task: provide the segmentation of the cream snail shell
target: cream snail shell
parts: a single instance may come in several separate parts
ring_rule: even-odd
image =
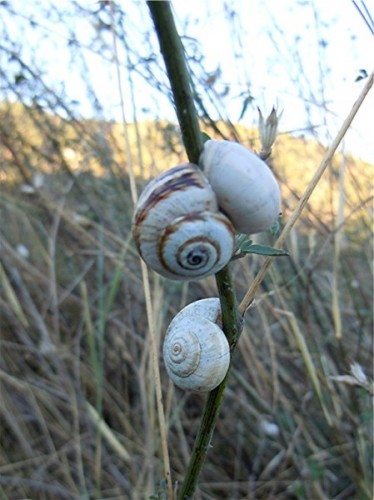
[[[180,311],[171,322],[167,330],[163,346],[163,355],[165,366],[169,376],[176,385],[182,389],[197,392],[209,392],[218,386],[224,378],[228,370],[230,362],[230,350],[228,342],[219,324],[221,316],[220,302],[218,298],[210,298],[193,302]]]
[[[168,170],[152,180],[144,189],[135,208],[133,219],[133,236],[139,252],[144,261],[158,273],[170,279],[179,280],[200,279],[217,272],[225,266],[231,258],[234,250],[235,233],[231,223],[218,209],[216,196],[205,176],[197,166],[187,163]]]
[[[275,222],[279,214],[280,202],[280,192],[278,184],[273,174],[267,165],[257,155],[238,143],[227,141],[220,141],[208,140],[205,144],[199,160],[204,172],[217,196],[219,207],[228,217],[237,231],[248,234],[252,234],[266,230]]]

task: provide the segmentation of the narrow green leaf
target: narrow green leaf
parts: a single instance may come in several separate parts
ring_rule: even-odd
[[[356,77],[355,82],[356,82],[368,77],[368,73],[367,73],[366,69],[360,69],[358,73],[360,74]]]
[[[253,102],[254,98],[252,95],[249,95],[244,99],[242,109],[240,114],[239,121],[243,118],[245,113],[246,113],[248,106]]]
[[[274,248],[270,246],[265,245],[251,244],[250,245],[244,244],[241,248],[240,250],[242,254],[257,254],[267,256],[285,256],[289,255],[286,251],[279,249]]]
[[[280,231],[280,220],[281,214],[278,219],[274,221],[270,228],[270,233],[272,236],[276,236]]]
[[[236,235],[235,242],[235,248],[239,250],[241,249],[242,245],[248,245],[252,244],[252,240],[248,238],[250,237],[249,236],[245,234],[240,233]]]
[[[206,133],[202,131],[201,134],[203,142],[204,143],[209,140],[211,140],[211,137]]]

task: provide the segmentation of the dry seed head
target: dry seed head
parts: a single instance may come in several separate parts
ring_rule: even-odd
[[[277,114],[277,110],[273,107],[271,112],[265,120],[260,108],[258,106],[259,118],[259,128],[261,143],[261,148],[260,157],[264,160],[268,158],[271,154],[271,149],[276,139],[278,126],[282,113]]]

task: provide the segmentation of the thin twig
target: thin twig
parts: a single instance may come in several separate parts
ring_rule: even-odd
[[[335,152],[350,126],[355,116],[373,85],[374,77],[374,71],[368,79],[358,98],[354,104],[349,114],[343,123],[333,142],[326,152],[322,160],[320,165],[306,189],[296,208],[290,217],[274,245],[275,248],[281,248],[294,225],[300,216],[304,208],[326,169],[329,165]],[[252,302],[258,289],[264,278],[273,260],[273,257],[267,257],[239,306],[240,312],[243,316]]]
[[[155,386],[157,411],[162,452],[163,466],[167,487],[168,497],[172,499],[173,493],[170,463],[167,441],[167,433],[160,374],[154,316],[153,311],[149,279],[148,270],[144,262],[141,259],[141,271],[145,298],[148,329],[148,335],[150,347],[150,354]],[[123,133],[126,146],[127,162],[129,168],[130,186],[131,194],[134,205],[137,200],[137,192],[133,164],[130,152],[130,147],[123,95],[116,34],[113,27],[113,44],[116,67],[118,87],[121,105]],[[114,19],[114,4],[112,1],[111,8],[112,26],[115,26]]]

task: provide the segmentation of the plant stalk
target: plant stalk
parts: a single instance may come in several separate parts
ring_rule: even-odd
[[[165,64],[173,95],[176,112],[185,149],[190,162],[197,164],[201,152],[203,147],[203,142],[200,130],[192,92],[190,82],[190,78],[185,58],[183,45],[177,32],[171,7],[171,2],[157,1],[147,1],[153,21],[159,42],[160,48]]]
[[[229,369],[224,379],[218,387],[210,392],[205,403],[201,420],[183,483],[178,491],[178,500],[186,500],[192,498],[197,484],[198,478],[204,463],[206,455],[209,449],[215,426],[223,400],[228,377],[232,362],[234,351],[241,332],[241,322],[238,317],[237,311],[238,309],[230,271],[228,265],[216,274],[216,281],[221,303],[223,330],[229,342],[231,355]]]
[[[175,26],[170,2],[147,1],[158,38],[162,55],[164,60],[173,95],[177,115],[183,141],[190,162],[197,164],[203,145],[202,136],[199,127],[183,46]],[[227,374],[224,381],[208,395],[184,480],[178,492],[178,500],[191,498],[196,488],[197,482],[207,454],[223,399],[227,380]],[[221,303],[223,330],[230,344],[231,358],[241,331],[241,324],[238,317],[238,309],[231,274],[228,266],[216,274],[216,281]]]
[[[344,137],[357,113],[374,84],[374,71],[369,76],[365,85],[352,107],[350,112],[344,121],[335,138],[322,159],[320,164],[313,177],[309,183],[297,206],[290,216],[287,222],[277,240],[273,246],[280,249],[289,235],[293,227],[300,216],[304,208],[319,182],[322,176],[328,167],[340,143]],[[241,302],[239,306],[240,314],[244,315],[254,298],[256,293],[273,261],[274,257],[267,257]]]

